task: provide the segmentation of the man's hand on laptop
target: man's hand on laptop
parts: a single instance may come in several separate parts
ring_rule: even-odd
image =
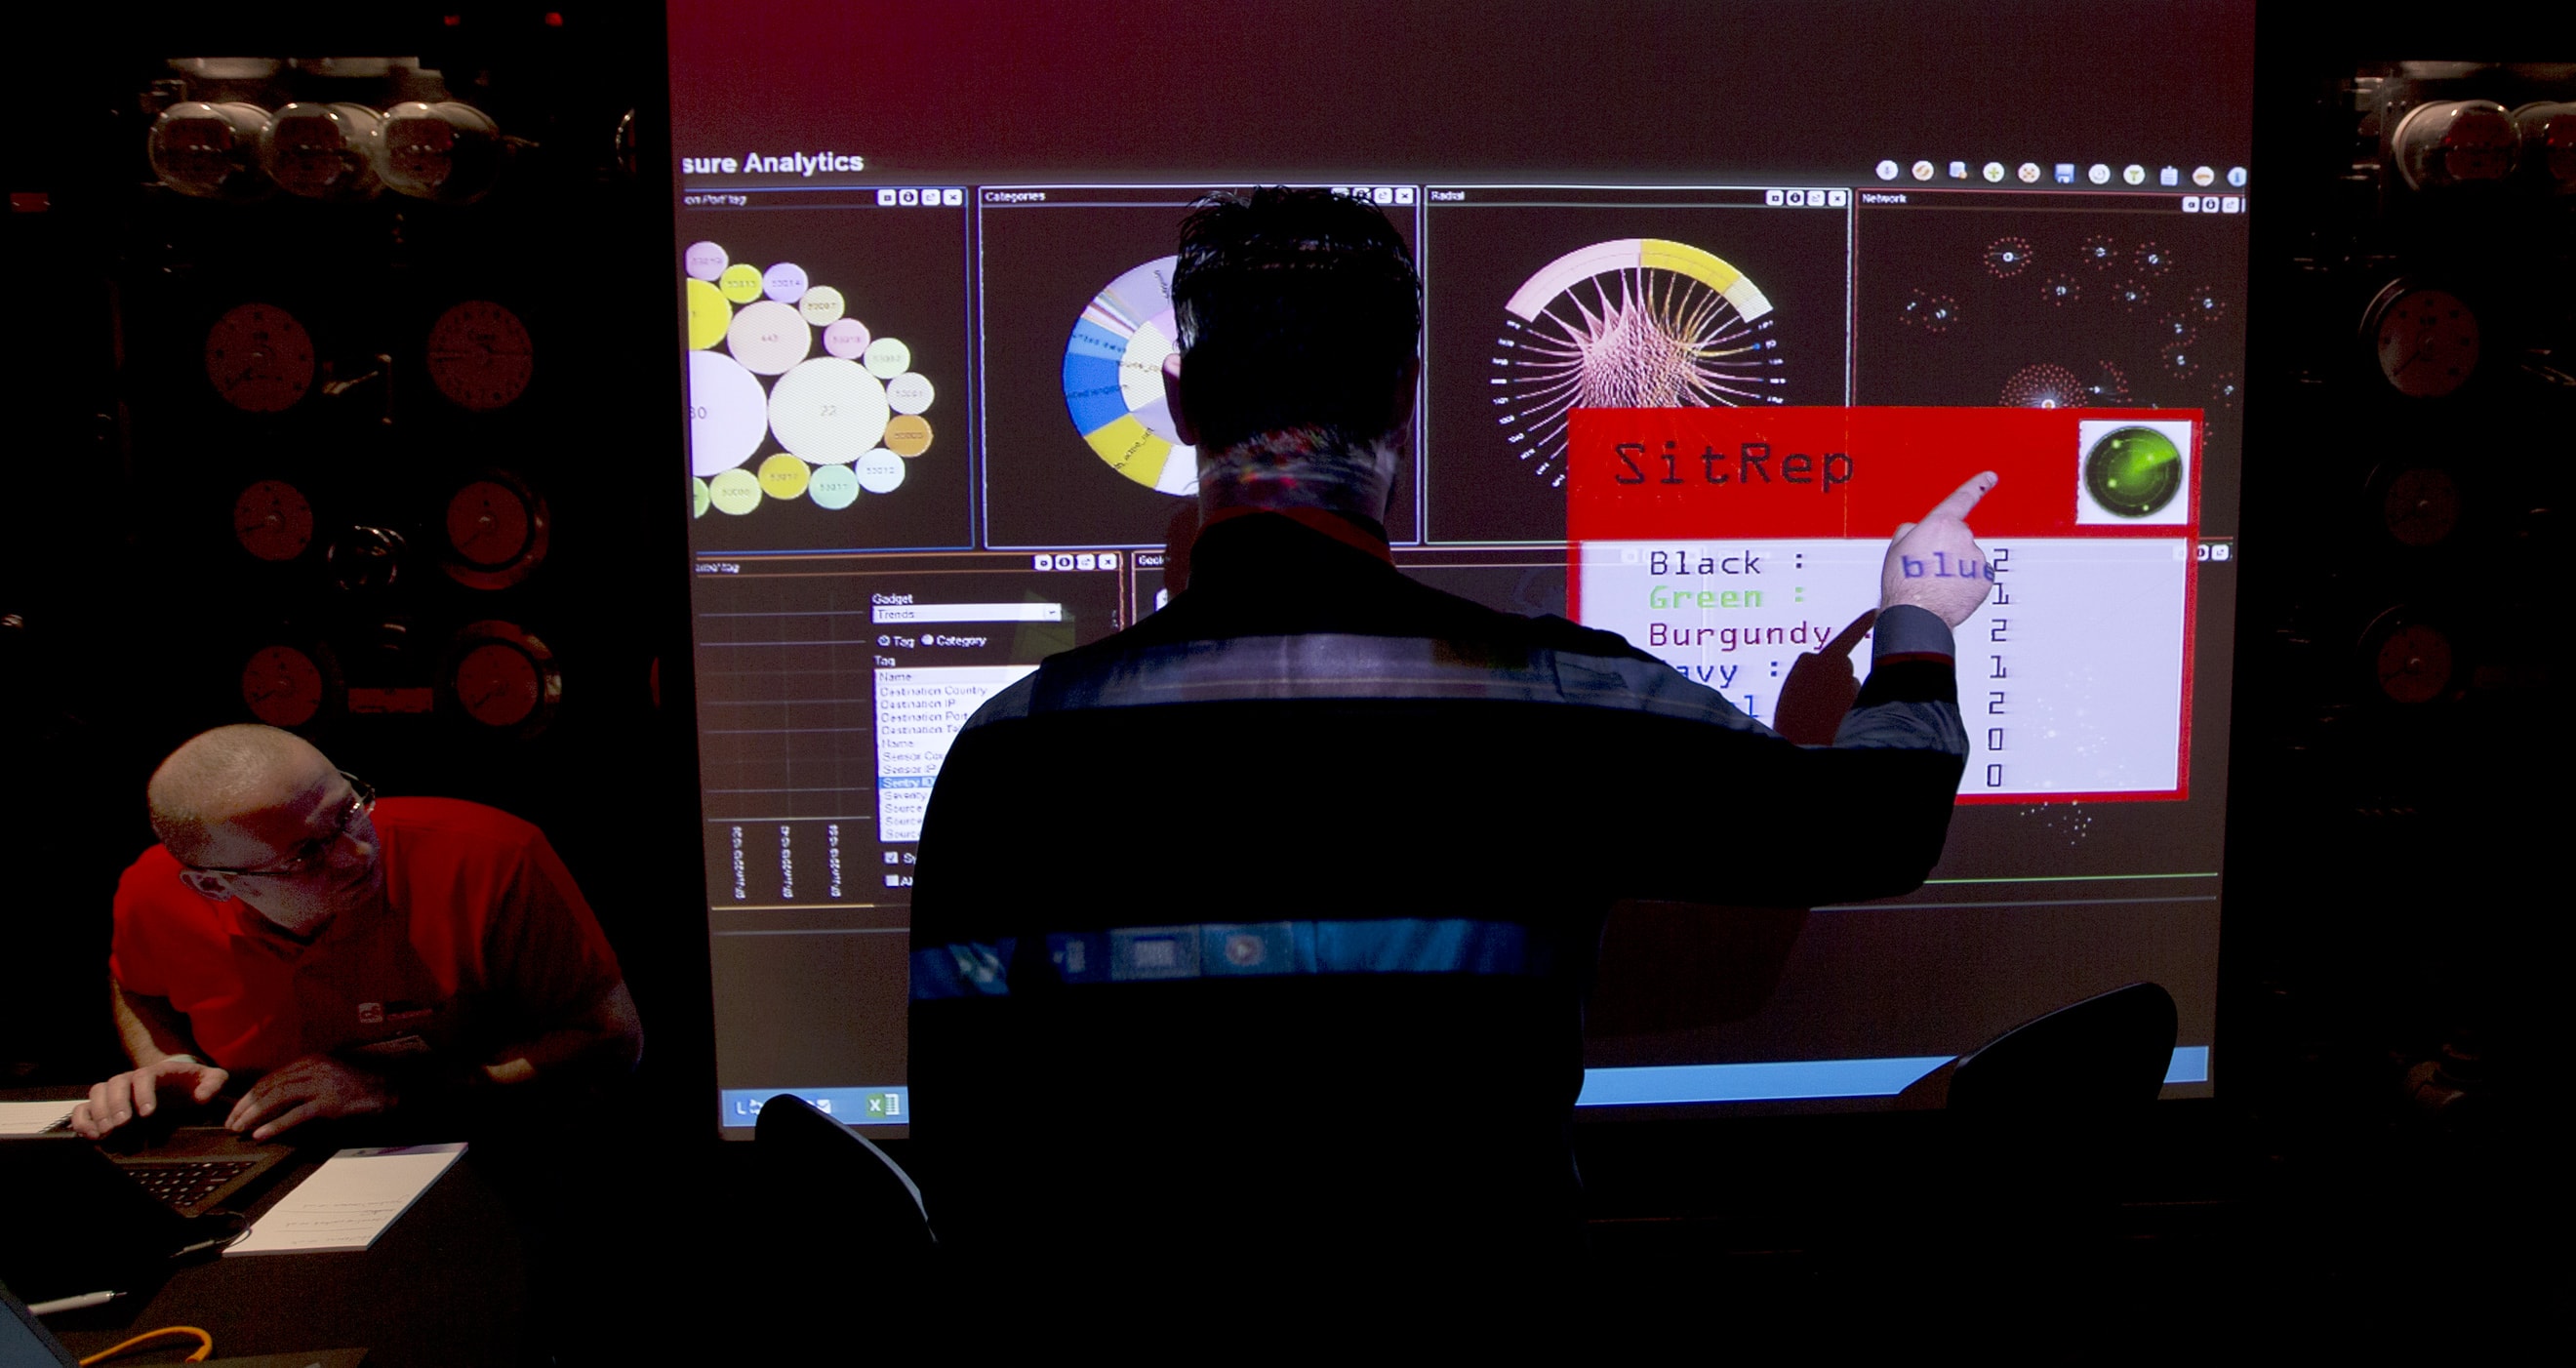
[[[113,1077],[93,1087],[88,1098],[74,1107],[69,1120],[75,1132],[94,1141],[138,1117],[149,1117],[165,1102],[181,1096],[200,1106],[214,1099],[230,1076],[228,1072],[182,1053]]]
[[[258,1079],[238,1102],[224,1124],[235,1131],[248,1131],[252,1139],[265,1141],[303,1122],[378,1113],[389,1109],[397,1099],[392,1085],[383,1077],[330,1056],[317,1054],[304,1056]]]

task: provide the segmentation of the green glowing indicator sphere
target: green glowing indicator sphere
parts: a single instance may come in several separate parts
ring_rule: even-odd
[[[2085,458],[2083,473],[2087,490],[2098,505],[2120,517],[2148,518],[2164,508],[2182,488],[2182,454],[2170,438],[2154,428],[2128,427],[2115,430],[2096,442]]]

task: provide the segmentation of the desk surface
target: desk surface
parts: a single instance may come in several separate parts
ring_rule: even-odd
[[[365,1346],[369,1368],[435,1368],[520,1362],[528,1345],[529,1265],[521,1224],[478,1154],[469,1149],[368,1251],[208,1259],[177,1266],[158,1288],[139,1288],[108,1306],[48,1317],[45,1324],[78,1357],[99,1352],[137,1333],[168,1325],[194,1325],[212,1334],[217,1358]],[[301,1152],[249,1210],[255,1219],[330,1155],[329,1149]],[[132,1363],[174,1362],[179,1356],[138,1351]],[[0,1093],[13,1099],[63,1095],[57,1091]]]

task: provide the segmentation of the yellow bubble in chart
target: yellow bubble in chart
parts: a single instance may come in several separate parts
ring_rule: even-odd
[[[798,301],[798,307],[808,324],[817,327],[827,327],[841,318],[846,311],[846,302],[840,291],[828,286],[814,286],[806,291]]]
[[[919,416],[906,414],[889,419],[882,435],[882,442],[885,448],[904,458],[916,457],[928,448],[932,439],[932,429],[927,420]]]
[[[757,482],[764,493],[774,499],[793,499],[804,494],[812,470],[801,460],[792,454],[781,453],[772,455],[761,464]]]
[[[691,349],[709,348],[725,340],[732,316],[732,308],[716,286],[706,281],[692,278],[686,282],[688,344]]]
[[[708,482],[702,478],[693,478],[693,518],[702,518],[709,508],[711,496]]]
[[[708,481],[710,503],[719,511],[733,515],[747,514],[761,502],[761,486],[759,480],[748,470],[737,467],[717,474]]]
[[[725,269],[715,282],[723,297],[735,303],[747,303],[761,297],[764,292],[763,276],[758,268],[742,263],[737,263]]]

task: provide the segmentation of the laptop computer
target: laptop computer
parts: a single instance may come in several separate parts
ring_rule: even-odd
[[[219,1126],[179,1126],[153,1142],[146,1151],[127,1153],[111,1142],[102,1149],[123,1173],[186,1218],[245,1206],[270,1170],[294,1153],[288,1145],[250,1141],[245,1136]]]
[[[244,1204],[293,1150],[285,1146],[250,1143],[218,1127],[181,1127],[145,1152],[117,1156],[68,1131],[0,1138],[0,1191],[10,1194],[11,1218],[0,1226],[0,1279],[31,1300],[126,1288],[153,1277],[173,1258],[221,1250],[245,1225],[229,1208]]]

